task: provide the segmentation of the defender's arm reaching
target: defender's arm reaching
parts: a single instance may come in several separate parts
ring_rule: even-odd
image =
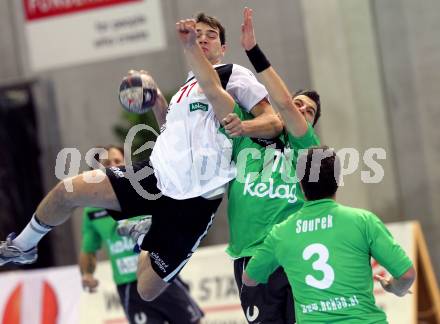
[[[275,108],[280,114],[288,131],[296,137],[300,137],[306,133],[308,126],[306,121],[299,109],[295,107],[290,93],[284,82],[275,70],[270,64],[258,46],[256,40],[253,26],[252,9],[248,8],[244,8],[244,18],[242,28],[241,43],[257,72],[260,76],[263,83],[266,87],[273,102]]]

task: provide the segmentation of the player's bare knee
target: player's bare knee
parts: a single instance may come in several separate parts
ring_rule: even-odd
[[[84,206],[91,203],[102,203],[102,199],[105,195],[105,186],[100,185],[105,179],[105,173],[99,170],[95,170],[91,171],[88,171],[76,176],[62,180],[55,188],[57,197],[61,199],[67,207],[71,207],[71,208]],[[100,195],[97,195],[98,191]],[[116,209],[115,207],[110,209]]]
[[[159,295],[161,291],[161,289],[157,289],[154,287],[153,287],[143,284],[138,280],[137,286],[137,290],[140,297],[145,301],[150,302],[157,298]]]

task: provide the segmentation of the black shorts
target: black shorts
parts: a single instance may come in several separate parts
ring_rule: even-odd
[[[215,213],[222,199],[209,200],[201,197],[182,200],[178,200],[162,195],[157,187],[157,180],[153,173],[139,182],[141,187],[152,195],[161,195],[155,200],[146,199],[139,195],[125,175],[125,167],[106,168],[106,173],[112,185],[121,207],[121,212],[108,211],[114,219],[118,220],[141,215],[152,215],[152,224],[141,245],[141,249],[149,252],[154,271],[166,282],[170,282],[180,271],[187,262],[206,234],[212,224]],[[148,160],[133,164],[134,173],[150,164]]]
[[[189,294],[188,287],[177,277],[166,289],[165,291],[154,300],[150,302],[142,300],[137,291],[137,281],[117,286],[118,293],[123,307],[130,324],[144,323],[153,324],[164,324],[166,320],[170,324],[186,324],[197,323],[204,315],[202,311]]]
[[[242,274],[250,258],[246,257],[234,260],[234,273],[239,292],[242,308],[249,323],[286,324],[291,324],[295,323],[295,319],[294,302],[290,285],[286,275],[282,267],[277,268],[275,272],[271,274],[266,284],[259,284],[253,288],[242,284]]]

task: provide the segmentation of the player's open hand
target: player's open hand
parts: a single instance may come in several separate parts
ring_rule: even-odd
[[[197,45],[196,23],[197,22],[193,19],[188,19],[184,20],[180,20],[180,21],[176,23],[176,28],[179,38],[181,42],[184,47],[190,47],[196,45]]]
[[[84,274],[82,277],[82,285],[84,290],[88,292],[93,293],[97,291],[97,286],[99,285],[99,281],[92,275],[94,274]]]
[[[392,279],[388,279],[380,275],[375,274],[374,277],[375,280],[379,281],[384,290],[390,293],[392,293],[400,297],[401,297],[407,294],[412,294],[411,290],[399,291],[393,286]]]
[[[380,275],[376,275],[378,274],[374,275],[374,279],[378,281],[380,281],[379,282],[385,291],[386,290],[388,292],[393,293],[391,285],[390,280]]]
[[[244,132],[244,127],[242,122],[236,113],[230,113],[222,120],[226,133],[231,137],[236,137],[243,136]]]
[[[241,26],[241,43],[242,47],[246,50],[249,50],[253,48],[256,44],[256,39],[254,31],[253,22],[253,10],[249,8],[245,7],[244,9],[243,16],[243,22]]]

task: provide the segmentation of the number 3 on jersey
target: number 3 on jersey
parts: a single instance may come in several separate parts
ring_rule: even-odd
[[[332,267],[327,263],[329,256],[329,252],[326,246],[322,244],[317,243],[307,246],[304,250],[302,256],[305,261],[309,260],[313,255],[317,254],[318,258],[312,265],[314,270],[323,272],[324,276],[321,280],[316,279],[315,277],[309,274],[305,277],[305,281],[307,285],[320,289],[326,289],[330,287],[334,281],[334,271]]]

